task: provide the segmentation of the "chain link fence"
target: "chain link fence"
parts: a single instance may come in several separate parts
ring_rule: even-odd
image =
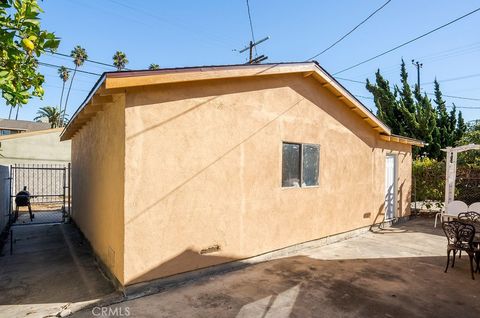
[[[425,158],[416,160],[413,165],[412,178],[412,211],[415,213],[429,213],[438,212],[444,208],[445,184],[446,180],[445,171],[445,162],[432,160]],[[459,162],[457,168],[454,199],[462,201],[469,205],[475,202],[480,202],[480,166],[475,164],[470,164]]]

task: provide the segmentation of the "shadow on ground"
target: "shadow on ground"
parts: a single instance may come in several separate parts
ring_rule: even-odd
[[[470,280],[467,262],[461,261],[447,274],[443,274],[444,257],[399,258],[391,259],[319,260],[304,256],[295,256],[252,266],[243,270],[211,278],[162,293],[125,302],[111,308],[127,308],[131,314],[137,317],[153,316],[158,317],[435,317],[477,317],[480,311],[479,290],[479,282]],[[92,317],[91,309],[78,313],[78,317]]]
[[[13,233],[13,255],[9,254],[10,241],[5,245],[0,262],[0,316],[9,317],[20,317],[37,314],[41,316],[41,313],[50,314],[65,305],[71,303],[86,302],[101,298],[113,292],[114,289],[98,269],[90,249],[82,239],[74,226],[70,224],[57,224],[55,225],[26,225],[12,227]]]
[[[454,267],[444,274],[446,243],[439,228],[433,229],[431,220],[418,219],[380,232],[371,232],[366,235],[326,246],[313,248],[294,256],[256,264],[234,272],[208,277],[156,294],[131,300],[109,307],[110,312],[127,312],[136,317],[426,317],[477,317],[480,310],[480,274],[474,282],[469,275],[469,264],[466,258],[457,261]],[[77,317],[93,317],[92,310],[83,310],[73,315]]]

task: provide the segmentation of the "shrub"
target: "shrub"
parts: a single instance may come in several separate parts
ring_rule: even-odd
[[[446,176],[445,175],[445,162],[427,158],[414,159],[412,177],[413,187],[413,201],[436,202],[444,202],[444,197]],[[480,166],[476,164],[466,163],[464,160],[457,162],[457,171],[455,193],[455,200],[461,200],[468,204],[480,201]]]

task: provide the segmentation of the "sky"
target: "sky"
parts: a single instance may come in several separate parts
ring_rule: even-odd
[[[178,0],[174,1],[86,0],[46,0],[39,3],[45,11],[42,15],[42,28],[55,33],[61,40],[58,53],[69,54],[76,44],[86,48],[89,59],[112,64],[112,55],[118,50],[125,52],[129,61],[128,69],[146,69],[150,63],[156,63],[165,68],[206,65],[241,64],[246,62],[248,53],[238,53],[252,38],[247,11],[246,0]],[[468,121],[480,119],[480,11],[470,16],[395,51],[350,70],[337,74],[341,78],[364,82],[366,78],[373,79],[377,68],[393,84],[398,84],[401,58],[405,59],[412,86],[416,81],[416,69],[411,62],[412,58],[424,64],[421,70],[421,86],[424,93],[433,93],[433,79],[438,78],[443,94],[462,98],[445,97],[449,108],[454,102]],[[385,0],[295,0],[249,0],[255,40],[270,36],[269,40],[257,46],[257,54],[267,54],[268,62],[305,61],[336,41],[387,1]],[[392,0],[385,7],[336,46],[315,59],[332,74],[383,52],[480,7],[480,1],[422,0]],[[62,82],[58,76],[56,68],[40,67],[40,71],[45,75],[45,94],[42,100],[35,98],[19,110],[18,119],[33,120],[39,107],[59,105]],[[66,114],[72,115],[81,104],[99,76],[77,73],[73,84]],[[362,83],[338,80],[369,108],[376,112],[371,95]],[[62,56],[46,54],[40,58],[42,62],[74,68],[72,60]],[[81,70],[99,74],[115,69],[86,62]],[[0,99],[0,118],[8,118],[10,108]]]

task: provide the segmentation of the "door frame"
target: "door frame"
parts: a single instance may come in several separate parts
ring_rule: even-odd
[[[398,171],[398,157],[397,155],[392,153],[388,153],[385,157],[385,201],[384,199],[385,205],[385,214],[384,221],[390,221],[394,220],[397,216],[397,211],[398,189],[397,185]],[[393,160],[393,171],[394,169],[393,178],[393,214],[391,218],[387,218],[387,198],[386,200],[387,190],[386,186],[387,180],[387,167],[386,163],[389,157],[394,159]]]

